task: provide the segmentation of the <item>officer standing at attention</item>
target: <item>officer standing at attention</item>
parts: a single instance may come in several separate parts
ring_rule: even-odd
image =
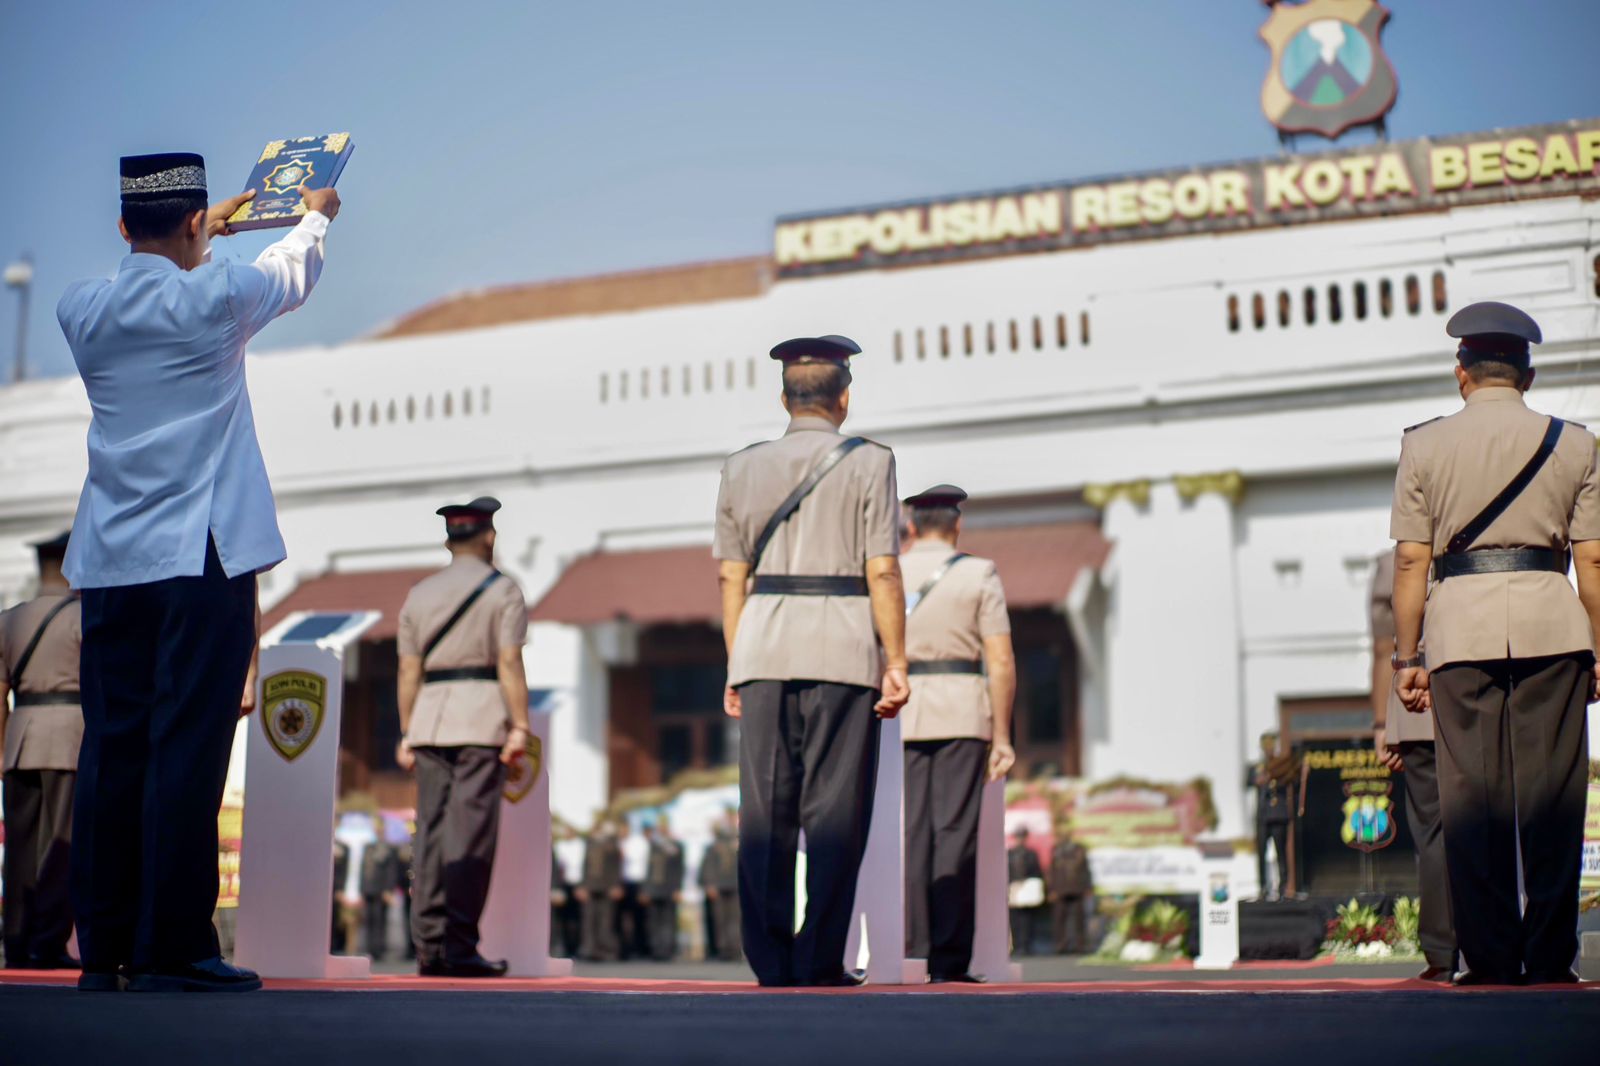
[[[650,957],[658,961],[670,961],[677,953],[679,905],[685,873],[685,861],[681,843],[672,836],[667,818],[663,814],[647,831],[649,846],[647,874],[641,889],[647,911],[648,944]]]
[[[506,962],[485,960],[478,951],[478,924],[487,896],[495,856],[505,768],[524,756],[529,737],[528,694],[522,655],[527,633],[527,608],[520,586],[493,566],[496,533],[492,518],[502,505],[492,497],[481,497],[466,504],[441,507],[452,563],[412,588],[401,610],[398,639],[398,704],[402,734],[396,757],[403,770],[416,769],[417,795],[412,930],[421,975],[494,978],[507,972]]]
[[[584,853],[582,873],[574,894],[582,909],[582,925],[578,957],[590,961],[616,961],[621,957],[617,917],[618,905],[624,894],[622,878],[623,859],[616,826],[610,819],[600,818],[590,833]]]
[[[1595,633],[1600,630],[1600,493],[1595,437],[1583,427],[1529,410],[1522,397],[1534,379],[1528,347],[1543,338],[1530,316],[1504,303],[1469,304],[1449,320],[1446,333],[1461,340],[1455,373],[1465,409],[1406,431],[1397,472],[1390,533],[1397,542],[1394,596],[1397,686],[1408,711],[1435,713],[1442,823],[1456,933],[1466,968],[1457,985],[1573,983],[1585,803],[1586,705],[1596,697]],[[1518,860],[1527,900],[1519,915]],[[1569,561],[1576,563],[1577,595],[1566,577]]]
[[[1456,971],[1456,940],[1450,908],[1449,882],[1439,810],[1439,788],[1434,725],[1431,714],[1406,714],[1394,685],[1395,626],[1392,599],[1394,584],[1394,553],[1386,551],[1377,558],[1370,590],[1370,614],[1373,643],[1372,691],[1375,751],[1380,761],[1393,772],[1404,772],[1405,814],[1417,859],[1419,886],[1419,942],[1427,964],[1418,979],[1438,983],[1450,983]]]
[[[210,239],[230,233],[227,218],[254,194],[250,191],[208,208],[204,160],[192,153],[123,157],[120,231],[131,247],[114,276],[74,282],[57,303],[57,317],[89,399],[87,471],[62,572],[82,597],[81,687],[84,729],[76,782],[71,877],[84,990],[239,992],[260,988],[259,976],[224,962],[213,920],[218,894],[218,817],[238,717],[254,706],[253,670],[259,643],[257,575],[286,559],[272,491],[257,440],[246,376],[246,344],[271,321],[305,303],[322,270],[325,234],[341,203],[333,189],[300,190],[305,212],[294,227],[251,262],[210,257]]]
[[[705,958],[736,962],[742,955],[740,914],[737,833],[733,824],[719,823],[713,827],[713,840],[702,856],[698,879],[709,903]]]
[[[6,835],[4,853],[4,944],[7,968],[76,969],[79,963],[66,952],[72,929],[69,880],[73,797],[83,722],[79,692],[81,605],[60,572],[69,534],[35,544],[39,573],[38,595],[0,614],[0,747],[5,752],[2,770]],[[9,691],[16,706],[8,715],[6,695]]]
[[[783,366],[783,404],[792,419],[784,437],[730,455],[722,471],[714,535],[729,661],[725,710],[740,719],[740,886],[744,951],[761,985],[850,986],[864,979],[844,970],[843,959],[874,794],[880,716],[895,716],[909,696],[904,643],[905,603],[899,560],[898,502],[893,454],[888,448],[838,433],[849,408],[850,357],[861,351],[848,337],[828,336],[785,341],[770,352]],[[806,917],[800,932],[794,933],[795,864],[800,830],[808,841]]]
[[[1010,724],[1016,684],[1015,664],[1004,592],[993,562],[957,551],[965,490],[941,484],[905,501],[910,513],[907,529],[913,542],[901,559],[907,595],[906,644],[915,690],[903,713],[908,956],[927,959],[930,983],[982,981],[969,973],[975,925],[978,820],[984,780],[1001,780],[1016,760],[1010,741]]]

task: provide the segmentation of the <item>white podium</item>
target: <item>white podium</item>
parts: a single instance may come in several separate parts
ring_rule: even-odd
[[[381,617],[378,612],[332,613],[296,612],[262,638],[256,710],[247,725],[244,810],[235,955],[237,963],[273,978],[358,978],[370,976],[370,961],[364,956],[330,956],[330,907],[333,891],[333,838],[345,649]]]
[[[550,892],[552,848],[550,813],[549,754],[550,714],[530,710],[530,739],[523,761],[509,772],[502,797],[496,853],[486,905],[480,920],[480,953],[488,959],[504,958],[509,964],[509,977],[564,977],[572,973],[572,960],[550,957]]]
[[[1006,781],[985,782],[982,794],[978,829],[974,943],[970,971],[994,983],[1019,983],[1023,976],[1022,965],[1011,960],[1005,827],[1005,793]]]
[[[1200,923],[1199,954],[1194,963],[1194,969],[1213,970],[1230,969],[1239,958],[1239,928],[1238,891],[1233,879],[1234,849],[1232,841],[1197,841],[1201,855],[1200,882],[1198,886]]]
[[[904,844],[904,762],[901,723],[898,717],[881,722],[876,790],[865,854],[859,872],[850,934],[845,951],[845,969],[863,968],[870,983],[878,985],[922,984],[927,980],[927,960],[909,959],[905,955],[906,934]]]

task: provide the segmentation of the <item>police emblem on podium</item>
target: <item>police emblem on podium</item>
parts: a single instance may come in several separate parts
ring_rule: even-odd
[[[1378,851],[1389,846],[1397,835],[1397,826],[1394,816],[1392,794],[1393,784],[1384,780],[1350,782],[1345,785],[1346,799],[1341,808],[1343,817],[1340,829],[1341,840],[1347,847],[1364,852]]]
[[[1372,124],[1382,127],[1383,118],[1393,105],[1398,91],[1396,75],[1379,41],[1390,12],[1374,0],[1307,0],[1303,4],[1271,0],[1271,14],[1258,33],[1273,54],[1261,94],[1263,113],[1283,134],[1315,133],[1333,140],[1353,126]]]
[[[526,797],[532,790],[542,770],[542,743],[539,737],[530,735],[524,751],[524,757],[513,763],[508,769],[503,790],[503,797],[508,803],[516,804]]]
[[[327,681],[321,675],[307,671],[291,670],[268,676],[263,683],[263,698],[262,719],[264,732],[272,748],[284,759],[291,762],[310,748],[320,731],[326,708]]]

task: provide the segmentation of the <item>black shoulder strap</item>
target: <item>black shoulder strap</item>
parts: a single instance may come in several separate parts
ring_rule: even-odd
[[[867,442],[865,437],[852,437],[843,441],[823,457],[800,484],[785,499],[769,519],[757,540],[750,563],[752,573],[756,569],[769,542],[778,529],[797,509],[803,500],[848,454]]]
[[[77,593],[72,593],[48,611],[36,629],[29,641],[11,669],[8,678],[8,685],[15,690],[32,658],[46,631],[56,617],[79,598]]]
[[[1518,473],[1485,508],[1455,535],[1447,545],[1446,552],[1452,554],[1465,552],[1527,487],[1547,461],[1555,449],[1564,425],[1561,419],[1551,417],[1538,449]]]
[[[424,661],[443,639],[449,633],[487,589],[493,585],[502,575],[497,569],[492,570],[472,591],[427,643],[424,648],[421,656]]]
[[[956,552],[942,563],[926,580],[914,594],[907,604],[906,613],[908,617],[916,610],[934,588],[960,560],[969,557],[967,553]]]

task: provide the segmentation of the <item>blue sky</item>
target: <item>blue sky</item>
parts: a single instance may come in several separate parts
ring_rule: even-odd
[[[111,272],[125,249],[117,237],[116,160],[121,153],[192,149],[206,155],[215,198],[237,192],[265,140],[348,129],[357,149],[339,186],[347,204],[332,233],[325,277],[309,305],[264,332],[257,349],[337,342],[369,332],[386,320],[458,289],[766,252],[777,214],[1275,153],[1279,146],[1257,103],[1268,52],[1255,35],[1267,12],[1256,0],[1061,0],[1053,2],[649,3],[346,2],[259,5],[12,0],[0,7],[0,145],[0,262],[30,250],[37,265],[28,356],[37,375],[72,371],[52,310],[62,287],[76,277]],[[1402,86],[1389,131],[1395,139],[1600,115],[1593,46],[1600,37],[1600,1],[1394,0],[1385,42]],[[0,365],[9,366],[18,300],[0,292]],[[251,258],[272,239],[268,231],[219,242],[218,254]]]

